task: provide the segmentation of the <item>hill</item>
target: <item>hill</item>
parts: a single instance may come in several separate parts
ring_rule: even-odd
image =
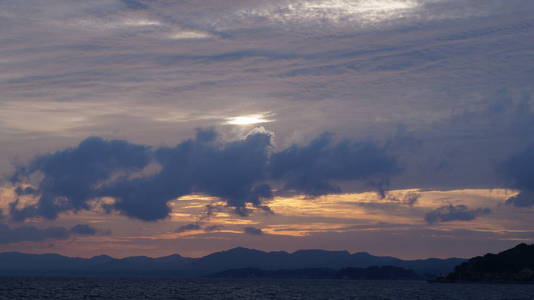
[[[483,256],[475,257],[457,266],[454,271],[445,277],[437,280],[441,282],[470,282],[513,283],[534,283],[534,245],[529,245],[522,243],[511,249],[495,254],[487,254]]]

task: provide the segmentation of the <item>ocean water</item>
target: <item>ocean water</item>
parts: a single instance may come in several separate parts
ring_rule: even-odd
[[[370,281],[314,280],[196,280],[122,279],[57,279],[1,278],[0,283],[0,299],[127,299],[131,300],[140,299],[207,299],[211,300],[224,299],[374,299],[400,299],[415,300],[419,299],[444,300],[458,299],[475,300],[491,300],[495,299],[504,300],[534,299],[534,285],[461,284],[441,284],[416,281]]]

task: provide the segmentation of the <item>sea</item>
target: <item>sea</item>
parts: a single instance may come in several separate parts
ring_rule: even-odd
[[[397,299],[416,300],[421,299],[442,300],[506,300],[534,300],[534,284],[470,284],[430,283],[423,281],[368,281],[334,280],[246,280],[184,279],[175,280],[167,279],[94,279],[27,278],[0,278],[0,299],[127,299],[131,300],[142,299],[207,299],[211,300],[226,299],[304,299],[308,300],[321,299],[358,299],[375,300]]]

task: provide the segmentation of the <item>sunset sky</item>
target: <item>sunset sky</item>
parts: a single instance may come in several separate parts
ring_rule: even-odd
[[[117,257],[140,255],[156,257],[175,253],[195,257],[238,246],[266,250],[330,249],[395,256],[400,258],[465,257],[503,250],[518,243],[534,241],[534,35],[534,2],[529,0],[182,0],[46,0],[0,0],[0,252],[56,253],[85,257],[106,254]]]

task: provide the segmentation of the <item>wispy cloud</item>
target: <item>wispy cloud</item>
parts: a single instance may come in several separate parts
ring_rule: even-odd
[[[23,242],[39,242],[47,240],[64,240],[69,239],[72,235],[91,236],[96,234],[97,230],[88,225],[82,224],[77,225],[69,229],[62,227],[51,227],[42,229],[34,226],[24,226],[12,228],[4,224],[0,224],[0,244],[7,244]]]
[[[294,1],[279,6],[275,4],[261,8],[252,10],[243,10],[240,14],[270,18],[274,21],[287,23],[288,22],[300,23],[309,22],[328,22],[332,24],[355,25],[372,25],[381,22],[415,15],[414,14],[421,4],[415,0],[379,0],[359,1],[337,0],[307,0],[305,1]]]
[[[448,222],[457,221],[471,221],[478,217],[492,213],[489,208],[484,208],[470,209],[464,205],[449,205],[440,207],[426,214],[425,219],[428,223]]]

